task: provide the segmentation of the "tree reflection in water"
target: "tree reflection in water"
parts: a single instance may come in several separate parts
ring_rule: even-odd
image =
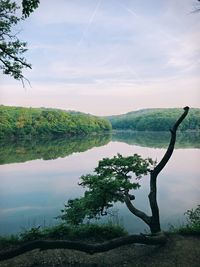
[[[88,136],[59,138],[48,139],[44,138],[39,140],[38,139],[28,140],[18,140],[7,142],[0,143],[1,147],[0,158],[0,164],[16,163],[39,159],[48,160],[55,159],[60,157],[63,158],[73,153],[86,151],[94,147],[99,147],[107,144],[111,139],[111,134],[104,135],[92,135]]]
[[[88,150],[94,147],[99,147],[107,144],[111,141],[116,141],[126,143],[130,145],[135,145],[144,147],[159,148],[164,148],[167,146],[170,136],[170,132],[136,132],[126,130],[128,131],[113,131],[113,133],[107,134],[73,137],[54,138],[50,139],[46,138],[28,140],[24,139],[20,140],[4,141],[0,142],[1,147],[0,158],[0,164],[4,164],[24,162],[32,160],[40,159],[47,160],[55,159],[61,157],[63,158],[71,154],[78,152],[83,152]],[[176,148],[200,148],[200,131],[194,132],[179,132],[177,136]]]

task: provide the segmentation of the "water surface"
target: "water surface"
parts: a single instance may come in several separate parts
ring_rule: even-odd
[[[0,166],[1,179],[0,177],[0,234],[15,233],[25,228],[41,225],[51,225],[56,223],[55,217],[60,214],[64,202],[71,198],[79,197],[85,191],[81,187],[77,185],[79,177],[83,174],[92,172],[98,161],[104,157],[110,157],[120,153],[123,155],[130,155],[134,153],[139,153],[143,158],[150,157],[159,161],[165,152],[169,138],[169,133],[152,133],[120,132],[110,135],[93,136],[82,138],[63,139],[23,140],[16,142],[1,143]],[[184,213],[187,209],[195,207],[200,201],[200,151],[199,146],[200,142],[199,133],[187,133],[178,135],[175,152],[169,162],[158,178],[158,198],[161,216],[161,221],[163,229],[168,228],[170,224],[174,224],[178,225],[182,223],[184,218]],[[129,231],[133,233],[140,232],[147,228],[143,222],[138,219],[128,211],[124,204],[119,204],[114,207],[113,213],[115,216],[109,219],[120,222]],[[145,176],[141,181],[142,187],[133,193],[136,195],[135,206],[149,213],[148,199],[149,185],[149,177]]]

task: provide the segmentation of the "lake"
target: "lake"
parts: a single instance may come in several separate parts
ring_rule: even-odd
[[[86,137],[32,140],[21,140],[17,142],[1,142],[0,163],[0,234],[9,234],[16,233],[24,229],[35,226],[46,226],[53,225],[58,221],[54,218],[59,215],[65,201],[71,198],[80,197],[85,190],[78,185],[79,177],[83,174],[91,173],[96,166],[99,160],[105,157],[111,157],[119,153],[126,156],[136,153],[140,154],[144,158],[150,157],[159,162],[165,152],[170,136],[168,132],[127,132],[113,132],[113,134]],[[168,229],[172,224],[180,226],[184,221],[184,212],[188,209],[195,208],[200,202],[200,132],[194,132],[192,133],[179,133],[177,139],[176,148],[168,164],[160,174],[158,178],[158,202],[160,210],[161,222],[162,229]],[[148,229],[144,223],[129,212],[124,204],[116,204],[113,209],[113,215],[103,220],[111,220],[122,225],[131,233],[135,233],[142,232]],[[133,193],[136,197],[134,202],[136,206],[149,214],[148,192],[149,194],[149,177],[145,176],[141,181],[141,188]]]

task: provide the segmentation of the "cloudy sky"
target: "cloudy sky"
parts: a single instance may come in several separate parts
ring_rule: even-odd
[[[186,105],[193,107],[200,107],[200,77],[199,73],[200,67],[200,13],[191,13],[195,8],[196,0],[85,0],[42,0],[39,8],[27,19],[19,27],[21,39],[27,41],[29,50],[26,54],[26,58],[32,65],[32,69],[24,72],[25,77],[31,81],[31,88],[27,83],[24,89],[21,83],[1,74],[0,80],[1,88],[0,98],[1,104],[10,105],[40,107],[54,107],[69,110],[77,110],[98,115],[118,114],[143,108],[160,107],[182,107]]]

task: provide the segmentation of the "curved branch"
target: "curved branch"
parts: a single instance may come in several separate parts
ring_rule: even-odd
[[[26,243],[17,248],[13,249],[9,251],[0,253],[0,261],[12,258],[32,250],[37,249],[43,250],[52,249],[71,249],[81,251],[90,254],[98,253],[108,251],[121,246],[136,243],[152,245],[162,245],[166,243],[167,239],[165,235],[161,233],[161,235],[154,236],[136,235],[132,235],[124,237],[113,239],[100,244],[87,244],[83,242],[78,242],[63,240],[37,240]]]
[[[165,154],[157,166],[152,171],[153,174],[154,172],[154,175],[158,175],[165,166],[169,160],[173,152],[175,143],[176,141],[176,132],[179,126],[184,119],[187,115],[189,110],[189,108],[187,105],[185,108],[184,106],[184,111],[182,115],[180,117],[176,122],[170,131],[171,133],[171,137],[169,145],[167,150]]]
[[[128,194],[127,193],[124,197],[124,200],[126,205],[130,212],[131,212],[136,216],[143,220],[145,223],[149,225],[151,221],[151,216],[150,218],[147,214],[136,208],[134,206],[132,203]]]
[[[187,115],[189,110],[189,107],[184,107],[184,111],[183,113],[175,123],[171,130],[170,129],[171,134],[171,138],[166,152],[161,160],[157,166],[151,171],[150,178],[150,186],[149,201],[152,213],[151,221],[150,226],[151,232],[155,233],[160,231],[161,229],[160,227],[159,210],[157,202],[157,186],[156,184],[158,175],[165,166],[169,160],[174,150],[174,148],[176,140],[176,132],[179,126],[184,119]]]
[[[15,56],[10,53],[1,45],[0,44],[0,48],[2,51],[4,53],[8,56],[12,58],[14,61],[18,62],[22,65],[26,67],[31,69],[32,68],[30,64],[29,64],[24,61],[23,61],[19,58]]]
[[[7,67],[10,72],[11,70],[11,69],[10,65],[5,62],[7,61],[5,61],[1,58],[0,57],[0,61]]]

